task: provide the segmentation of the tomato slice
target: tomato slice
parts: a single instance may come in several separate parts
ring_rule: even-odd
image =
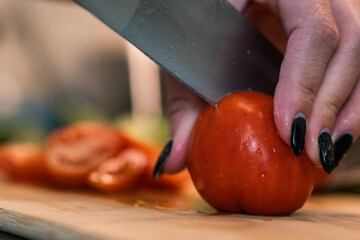
[[[148,163],[147,156],[144,152],[138,149],[134,148],[129,148],[119,153],[117,156],[116,156],[107,160],[100,164],[100,165],[95,171],[91,172],[88,178],[88,183],[95,188],[107,192],[124,191],[133,188],[136,184],[140,176],[142,175],[146,168]]]
[[[148,157],[148,166],[145,172],[142,177],[140,185],[151,188],[166,189],[172,189],[174,190],[182,188],[186,183],[190,183],[190,175],[186,169],[179,173],[175,174],[164,174],[160,178],[156,180],[152,178],[154,168],[163,147],[155,146],[148,146],[146,150]]]
[[[45,166],[56,181],[62,185],[69,186],[80,186],[86,184],[88,174],[104,161],[116,155],[124,146],[124,141],[114,129],[99,123],[79,123],[56,131],[50,136],[45,153]]]
[[[47,179],[48,177],[46,173],[46,170],[43,164],[43,154],[41,150],[38,146],[32,144],[24,143],[13,143],[5,145],[0,148],[0,167],[5,173],[7,175],[13,179],[18,180],[30,182],[41,182]]]
[[[185,184],[190,183],[190,176],[187,170],[185,170],[175,175],[165,174],[159,179],[156,180],[152,178],[153,170],[157,161],[157,160],[161,153],[162,147],[156,144],[147,144],[131,137],[123,133],[121,133],[122,138],[127,142],[126,146],[131,148],[135,148],[141,150],[146,154],[147,158],[147,164],[146,168],[144,172],[140,177],[138,183],[138,187],[161,189],[172,189],[174,190],[182,188]]]

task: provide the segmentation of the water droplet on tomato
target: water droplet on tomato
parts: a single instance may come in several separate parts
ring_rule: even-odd
[[[273,151],[275,154],[276,150],[275,147],[273,147]]]
[[[205,188],[205,184],[203,180],[204,179],[198,178],[197,177],[195,184],[195,186],[197,190],[201,190]]]
[[[260,148],[259,147],[256,151],[257,154],[261,156],[263,155],[263,154]]]
[[[260,179],[259,179],[261,183],[264,183],[266,180],[265,174],[263,172],[260,176]]]

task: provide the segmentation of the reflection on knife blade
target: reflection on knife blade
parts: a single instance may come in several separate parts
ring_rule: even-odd
[[[104,1],[90,0],[75,0],[129,41],[171,74],[211,104],[215,104],[224,96],[232,92],[251,89],[273,95],[278,78],[280,66],[282,61],[282,56],[270,42],[264,37],[238,12],[226,0],[205,0],[201,1],[183,0],[108,0]]]

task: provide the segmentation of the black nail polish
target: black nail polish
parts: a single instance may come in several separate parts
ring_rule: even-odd
[[[334,159],[334,152],[332,140],[330,134],[327,132],[322,132],[319,137],[318,140],[319,148],[320,160],[322,165],[324,169],[328,174],[332,172],[335,167],[336,167]]]
[[[350,148],[352,144],[353,138],[353,137],[351,134],[347,133],[345,133],[335,142],[334,147],[334,157],[335,165],[338,166],[341,161],[345,156],[347,152]]]
[[[293,122],[292,124],[291,137],[290,144],[293,151],[296,156],[299,157],[302,153],[304,149],[305,144],[306,126],[306,120],[302,117],[296,117]]]
[[[173,143],[173,142],[172,138],[165,146],[158,159],[154,168],[153,173],[153,178],[156,179],[160,178],[163,173],[163,167],[171,151]]]

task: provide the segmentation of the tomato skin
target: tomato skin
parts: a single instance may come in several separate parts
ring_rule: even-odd
[[[88,177],[88,183],[93,187],[99,190],[107,192],[116,192],[128,190],[134,188],[139,178],[144,172],[148,164],[147,155],[143,152],[137,149],[133,148],[129,148],[122,151],[116,156],[107,160],[100,164],[98,168],[90,173]]]
[[[321,166],[317,166],[316,168],[315,166],[315,181],[314,188],[313,192],[319,192],[325,189],[330,177],[330,175],[326,173],[322,167]]]
[[[37,183],[41,183],[48,178],[43,162],[43,154],[41,150],[38,146],[32,144],[26,143],[12,143],[0,147],[0,169],[4,171],[7,175],[13,179],[18,180]]]
[[[187,159],[188,168],[195,186],[202,197],[212,206],[220,211],[239,212],[245,212],[250,214],[271,215],[289,214],[302,207],[305,202],[309,197],[313,188],[314,180],[314,168],[307,156],[303,154],[298,158],[294,156],[290,147],[283,142],[277,133],[273,117],[273,101],[272,97],[256,92],[240,92],[229,95],[219,102],[217,107],[208,105],[199,116],[192,133]]]
[[[82,186],[86,184],[88,175],[91,171],[98,167],[99,164],[108,159],[114,156],[123,148],[124,142],[118,135],[117,131],[105,125],[98,123],[85,122],[87,123],[78,123],[53,132],[49,138],[45,152],[45,166],[55,181],[63,186],[74,187]]]

